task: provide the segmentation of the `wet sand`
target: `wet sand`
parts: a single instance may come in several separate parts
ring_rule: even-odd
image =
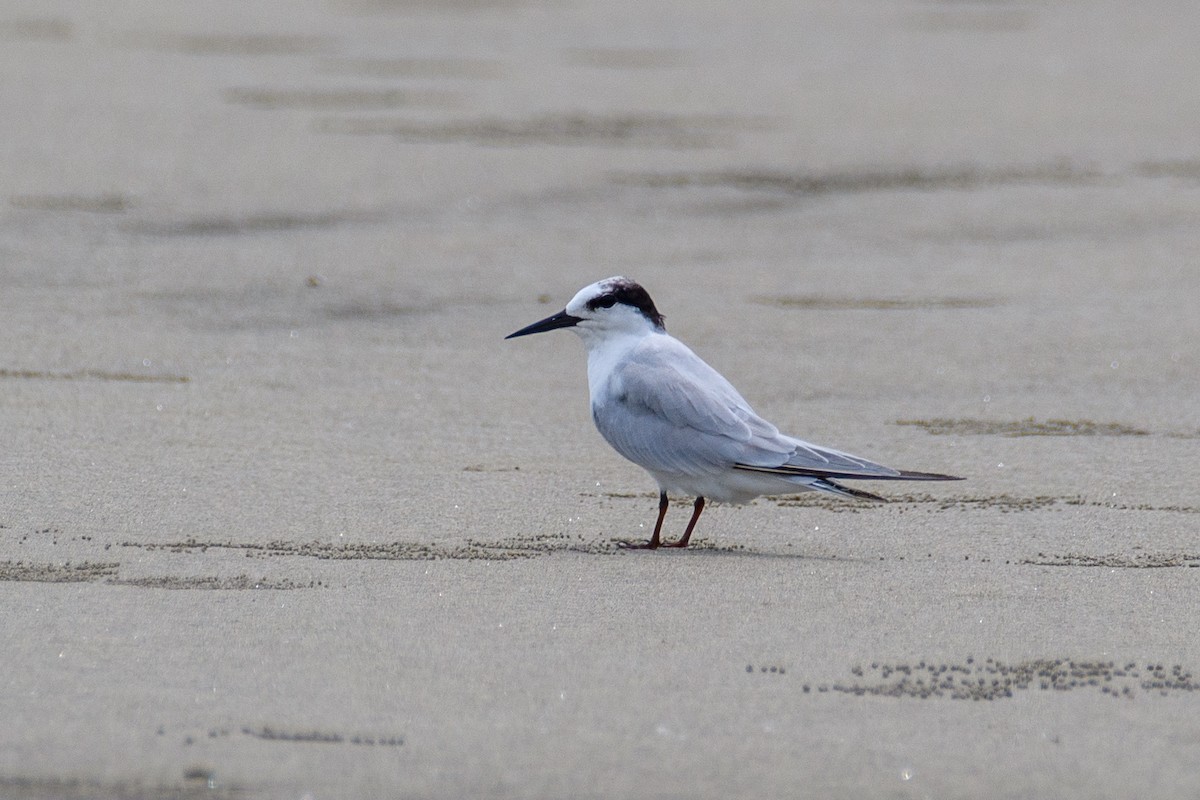
[[[0,795],[6,798],[595,797],[1178,797],[1200,786],[1200,649],[1196,635],[1198,540],[1200,157],[1195,6],[1180,3],[1136,16],[1113,2],[1078,9],[1008,3],[743,9],[723,4],[585,6],[344,0],[207,7],[11,4],[0,13],[0,313],[7,335],[0,367],[0,642]],[[559,309],[581,285],[617,273],[644,283],[675,333],[733,381],[762,414],[793,434],[901,467],[966,475],[963,484],[880,487],[894,502],[876,507],[801,495],[706,511],[690,552],[623,552],[615,542],[645,536],[656,509],[651,479],[609,450],[590,424],[582,347],[566,333],[504,343],[503,335]],[[666,518],[672,537],[688,518],[685,499]]]

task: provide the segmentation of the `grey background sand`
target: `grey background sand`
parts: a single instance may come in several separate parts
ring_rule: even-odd
[[[1200,786],[1198,528],[1200,172],[1197,5],[1096,3],[567,4],[522,2],[98,3],[0,3],[0,431],[0,643],[0,797],[1195,797]],[[559,309],[580,286],[616,273],[645,283],[678,334],[788,432],[902,467],[964,474],[961,485],[874,486],[895,500],[879,508],[802,496],[706,511],[694,552],[620,553],[614,540],[645,536],[656,506],[650,478],[609,451],[589,423],[582,349],[567,333],[503,343],[504,334]],[[677,536],[688,506],[677,505],[666,523]]]

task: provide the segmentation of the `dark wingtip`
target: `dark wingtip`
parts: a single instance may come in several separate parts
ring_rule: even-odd
[[[899,471],[898,479],[913,480],[936,481],[951,481],[966,480],[962,477],[942,474],[912,471]]]
[[[811,477],[824,479],[867,480],[906,480],[941,481],[964,480],[960,477],[941,474],[910,471],[897,471],[893,474],[874,474],[860,473],[847,470],[827,469],[811,467],[794,467],[786,465],[775,467],[765,467],[740,463],[735,463],[734,468],[746,471],[790,476]]]
[[[849,487],[828,479],[819,479],[810,485],[817,490],[846,497],[880,503],[888,502],[886,498],[860,489]]]

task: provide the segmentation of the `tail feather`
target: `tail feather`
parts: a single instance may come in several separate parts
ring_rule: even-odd
[[[776,466],[759,466],[737,463],[733,467],[739,470],[785,476],[806,477],[826,479],[879,480],[904,480],[937,481],[964,480],[960,477],[941,474],[912,471],[894,471],[889,474],[875,474],[867,472],[860,472],[800,467],[786,465]]]
[[[942,481],[950,481],[965,480],[961,477],[943,474],[901,470],[898,475],[884,479],[901,480]]]

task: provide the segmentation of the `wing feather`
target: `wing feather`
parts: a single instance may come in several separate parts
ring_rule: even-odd
[[[606,385],[592,388],[592,412],[597,429],[620,454],[654,473],[689,475],[717,474],[730,468],[788,478],[950,480],[950,476],[896,470],[854,455],[813,444],[781,434],[776,427],[759,416],[728,381],[678,340],[665,335],[647,337],[627,354],[620,366],[610,372]]]
[[[620,454],[652,471],[693,474],[724,470],[743,460],[774,464],[785,462],[793,448],[791,440],[758,415],[728,381],[676,339],[664,336],[649,337],[629,354],[622,365],[611,373],[610,384],[593,393],[593,415],[599,431]]]

